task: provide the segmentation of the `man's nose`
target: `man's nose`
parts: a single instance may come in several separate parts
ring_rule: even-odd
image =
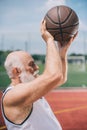
[[[39,66],[37,65],[35,65],[34,70],[39,70]]]

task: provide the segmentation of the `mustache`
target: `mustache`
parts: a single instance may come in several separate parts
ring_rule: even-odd
[[[34,72],[33,76],[37,76],[35,75],[39,74],[39,70],[38,70]]]

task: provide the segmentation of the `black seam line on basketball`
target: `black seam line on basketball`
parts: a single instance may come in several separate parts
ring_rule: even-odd
[[[51,19],[47,13],[46,17],[50,22],[57,26],[58,26],[59,22],[56,22]],[[78,25],[80,23],[75,23],[77,24],[72,24],[74,25]],[[61,23],[62,25],[65,21],[64,19],[63,23],[62,21]]]
[[[63,32],[63,34],[67,34],[75,36],[74,35],[77,33],[73,34],[69,32],[70,33],[67,32]]]
[[[71,9],[69,14],[63,22],[61,22],[61,24],[65,23],[72,13],[73,12],[72,9]],[[51,19],[48,14],[46,16],[55,24],[60,24],[60,22],[56,22]],[[58,8],[59,8],[57,5],[57,11],[58,13]]]
[[[55,23],[56,27],[59,23],[54,21],[50,18],[48,14],[46,16],[48,20],[52,23],[52,21],[54,25]]]
[[[79,22],[75,23],[71,25],[66,26],[66,27],[70,27],[79,25]],[[63,25],[62,23],[61,25]]]
[[[58,11],[60,9],[57,5],[57,11],[59,22],[59,26],[60,30],[59,28],[60,32],[62,41],[63,41],[63,35],[61,25],[60,21],[61,23],[60,18]],[[62,43],[61,42],[61,44],[62,44]]]
[[[61,24],[65,23],[72,13],[73,12],[72,9],[71,9],[69,14],[63,22],[61,22]]]
[[[75,36],[73,35],[76,35],[71,33],[65,32],[63,32],[63,34],[67,34]],[[55,35],[60,35],[60,33],[55,33]]]
[[[79,23],[74,25],[63,27],[61,28],[64,29],[65,29],[77,26],[78,24],[79,26]],[[53,30],[60,30],[60,28],[48,28],[46,29]]]

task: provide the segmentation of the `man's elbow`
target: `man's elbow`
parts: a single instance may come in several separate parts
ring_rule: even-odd
[[[67,77],[62,77],[60,81],[59,83],[58,81],[59,85],[58,83],[59,86],[65,84],[67,81]]]
[[[63,79],[63,75],[60,71],[60,73],[55,73],[55,77],[53,74],[54,80],[57,84]]]

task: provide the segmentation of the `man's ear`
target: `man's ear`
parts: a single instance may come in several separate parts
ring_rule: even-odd
[[[15,67],[16,68],[13,68],[12,72],[14,76],[15,77],[16,76],[20,76],[18,75],[22,72],[21,71],[20,69]]]

